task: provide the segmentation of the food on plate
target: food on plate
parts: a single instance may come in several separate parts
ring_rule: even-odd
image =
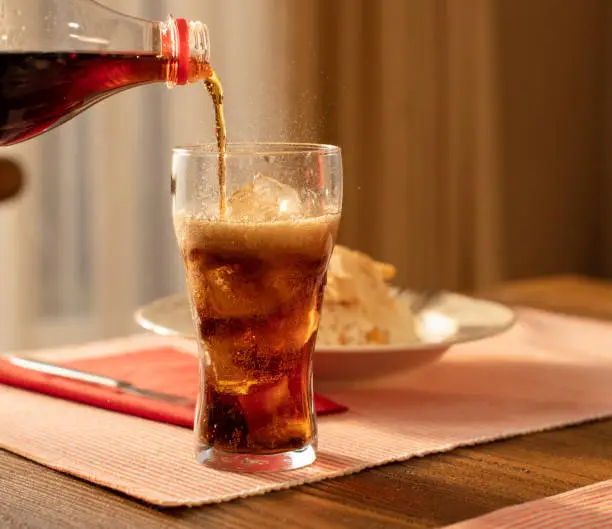
[[[414,320],[408,303],[403,303],[399,300],[388,282],[395,276],[396,270],[392,265],[376,261],[364,253],[347,248],[341,245],[336,245],[329,264],[327,278],[327,285],[318,335],[317,344],[326,346],[406,343],[415,340],[415,331]]]

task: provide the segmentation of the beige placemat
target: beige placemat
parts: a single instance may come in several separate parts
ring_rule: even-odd
[[[365,468],[399,460],[612,415],[612,326],[599,322],[524,310],[516,327],[502,336],[454,348],[439,362],[406,377],[382,382],[376,387],[328,390],[322,394],[351,407],[348,413],[320,418],[320,459],[314,466],[288,473],[251,475],[219,472],[198,465],[193,461],[191,431],[5,387],[0,387],[0,446],[46,465],[158,505],[173,506],[219,502],[360,471]],[[146,345],[169,343],[168,338],[136,337],[67,350],[43,352],[44,359],[77,358],[90,354],[111,354]]]
[[[498,510],[487,515],[448,526],[447,529],[584,529],[590,528],[597,529],[612,528],[612,481],[605,481],[557,495]]]

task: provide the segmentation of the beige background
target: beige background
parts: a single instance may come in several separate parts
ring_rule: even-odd
[[[607,212],[611,173],[607,150],[612,122],[610,81],[607,72],[612,72],[612,2],[601,0],[342,0],[331,2],[311,0],[292,4],[297,23],[292,55],[305,57],[311,62],[294,79],[299,86],[310,80],[310,89],[319,93],[320,140],[337,142],[344,148],[346,191],[342,241],[398,264],[401,283],[422,286],[441,285],[461,289],[485,286],[502,279],[561,272],[612,273],[612,217]]]
[[[612,141],[612,0],[223,0],[104,0],[111,8],[158,21],[171,14],[207,22],[211,35],[213,62],[225,86],[229,133],[232,140],[293,140],[333,142],[343,146],[345,166],[345,208],[340,241],[398,265],[398,284],[407,287],[444,287],[459,290],[483,289],[504,279],[571,272],[612,277],[612,158],[607,147]],[[32,141],[2,150],[2,158],[14,159],[23,169],[26,187],[18,199],[0,206],[0,351],[54,345],[124,335],[136,330],[131,314],[140,305],[183,289],[184,278],[170,219],[168,180],[173,145],[213,140],[212,108],[200,85],[170,90],[162,85],[136,88],[110,98],[58,129]]]

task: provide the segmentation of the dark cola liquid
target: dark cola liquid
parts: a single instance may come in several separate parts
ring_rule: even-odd
[[[284,235],[281,229],[267,233],[265,227],[248,235],[238,236],[239,225],[224,231],[222,226],[211,227],[211,233],[201,233],[205,244],[199,245],[193,235],[183,239],[178,227],[187,274],[187,279],[202,348],[201,371],[202,386],[195,425],[201,449],[215,448],[226,452],[272,454],[305,447],[316,439],[312,389],[312,353],[316,339],[328,264],[337,224],[313,223],[318,232],[304,242],[304,251],[300,250],[299,236],[287,247],[280,243],[279,235],[291,237],[289,229]],[[245,247],[239,248],[246,239]]]
[[[10,53],[0,52],[0,146],[11,145],[28,139],[56,127],[101,100],[121,90],[141,84],[163,81],[167,79],[170,60],[151,54],[68,52],[32,52]]]
[[[33,52],[29,53],[0,53],[0,145],[9,145],[23,141],[56,127],[101,100],[120,90],[140,84],[166,80],[168,60],[152,55],[97,53],[57,53]]]

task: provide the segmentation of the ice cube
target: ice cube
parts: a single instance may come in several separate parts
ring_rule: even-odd
[[[218,333],[209,337],[205,344],[211,358],[210,371],[207,375],[207,382],[213,385],[220,392],[235,395],[248,395],[278,382],[283,376],[282,363],[284,357],[264,347],[258,347],[258,341],[262,338],[257,336],[248,329],[243,332],[225,333]]]
[[[205,280],[205,295],[203,301],[205,313],[210,317],[237,318],[268,314],[276,310],[278,303],[275,297],[267,292],[264,284],[260,283],[248,273],[242,270],[241,265],[224,265],[206,271]]]
[[[257,174],[254,178],[252,183],[237,190],[228,200],[228,213],[231,218],[247,221],[263,222],[277,220],[287,220],[303,216],[303,205],[299,194],[295,189],[272,178]]]
[[[293,395],[290,389],[288,377],[282,377],[276,383],[261,387],[255,392],[245,397],[238,397],[245,412],[244,416],[249,430],[249,435],[255,444],[271,449],[282,447],[293,444],[300,446],[309,440],[312,435],[310,418],[304,409],[304,399],[300,393]]]

